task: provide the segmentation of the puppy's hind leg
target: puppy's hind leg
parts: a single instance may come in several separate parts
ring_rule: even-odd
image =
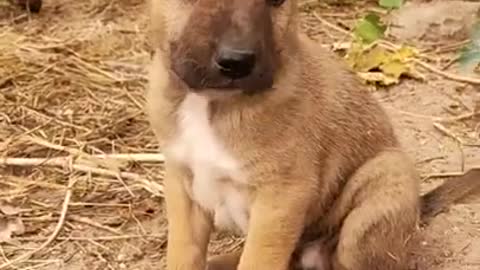
[[[419,199],[417,178],[414,169],[404,154],[394,151],[387,151],[381,153],[360,167],[347,184],[340,198],[338,212],[344,217],[339,236],[339,241],[333,257],[333,270],[407,270],[407,249],[406,244],[417,226],[419,209],[418,204]]]

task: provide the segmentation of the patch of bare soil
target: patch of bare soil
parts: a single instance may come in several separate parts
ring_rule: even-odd
[[[7,5],[0,1],[0,269],[90,269],[127,269],[136,270],[163,269],[166,243],[166,224],[162,202],[162,156],[155,153],[157,146],[143,110],[146,81],[145,67],[151,57],[144,0],[107,0],[63,1],[45,0],[39,14],[29,15],[17,7]],[[418,167],[424,176],[432,176],[423,180],[422,187],[427,190],[439,184],[443,178],[435,177],[480,165],[480,147],[479,124],[470,115],[480,90],[468,84],[455,82],[437,74],[421,69],[426,76],[426,81],[403,80],[401,84],[374,92],[375,96],[381,101],[392,118],[404,146],[417,161]],[[424,229],[424,238],[413,253],[411,269],[440,270],[480,270],[480,203],[453,206],[450,211],[437,216],[429,227]],[[319,1],[318,7],[302,14],[302,29],[328,48],[335,42],[348,42],[349,36],[338,29],[348,30],[362,11],[372,6],[362,2],[355,6],[329,6]],[[438,68],[449,65],[445,72],[455,72],[457,66],[450,61],[453,57],[450,41],[439,40],[425,51],[424,60]],[[239,248],[243,240],[217,233],[212,241],[211,253],[227,252]]]

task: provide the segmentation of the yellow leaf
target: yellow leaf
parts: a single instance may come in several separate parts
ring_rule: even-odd
[[[406,66],[406,64],[401,62],[397,60],[394,60],[386,62],[379,68],[387,75],[389,75],[397,79],[403,74],[408,72],[409,70],[408,66]]]
[[[409,60],[407,59],[411,58],[415,57],[418,53],[418,52],[415,48],[407,46],[402,46],[402,47],[392,54],[392,59],[395,60],[399,60],[403,62]]]
[[[388,59],[388,55],[384,48],[379,47],[375,47],[364,54],[359,58],[356,64],[356,70],[363,72],[366,72],[376,68],[380,67],[381,64]]]
[[[356,63],[361,56],[362,58],[363,50],[363,46],[359,43],[355,42],[353,43],[352,43],[348,52],[346,56],[346,59],[348,63],[351,67],[355,68],[356,64]]]
[[[408,46],[404,46],[395,51],[392,52],[380,46],[376,45],[366,47],[360,43],[353,42],[346,56],[348,62],[359,75],[363,79],[368,82],[376,83],[384,85],[390,85],[398,83],[402,75],[418,79],[423,79],[423,75],[414,70],[413,62],[411,60],[419,53],[416,49]]]

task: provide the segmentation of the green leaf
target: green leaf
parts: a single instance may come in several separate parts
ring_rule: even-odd
[[[480,23],[477,23],[474,28],[471,34],[471,42],[466,46],[462,50],[459,59],[460,66],[463,72],[469,73],[473,72],[475,68],[479,65],[480,61]]]
[[[371,43],[383,37],[386,29],[386,26],[382,24],[378,15],[374,14],[367,14],[364,18],[360,20],[356,27],[355,26],[354,34],[362,40],[367,43]]]
[[[400,8],[402,6],[403,2],[403,0],[379,0],[379,5],[384,8],[393,9]]]
[[[463,72],[471,73],[477,67],[480,62],[480,50],[477,48],[473,48],[469,47],[471,48],[465,48],[461,54],[459,58],[460,67],[463,69]]]

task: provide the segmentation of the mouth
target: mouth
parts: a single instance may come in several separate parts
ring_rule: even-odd
[[[198,93],[206,91],[213,92],[211,91],[220,92],[241,92],[250,93],[262,91],[270,88],[257,85],[253,82],[251,82],[247,79],[232,79],[219,76],[213,79],[203,75],[203,79],[199,80],[200,79],[194,78],[197,76],[185,76],[174,69],[171,69],[171,74],[185,86],[187,91]]]
[[[193,64],[193,61],[183,61],[181,64],[172,60],[170,68],[171,74],[184,85],[187,91],[198,93],[207,91],[210,92],[242,92],[249,95],[266,91],[272,88],[273,84],[273,75],[265,71],[261,72],[257,71],[246,77],[240,78],[233,78],[225,76],[220,72],[216,72],[206,67],[199,66]]]
[[[237,86],[238,82],[235,80],[224,78],[212,80],[205,77],[202,79],[191,78],[194,76],[183,76],[174,70],[173,72],[177,78],[183,82],[187,86],[187,90],[194,92],[201,92],[207,90],[227,91],[228,90],[238,90]]]

